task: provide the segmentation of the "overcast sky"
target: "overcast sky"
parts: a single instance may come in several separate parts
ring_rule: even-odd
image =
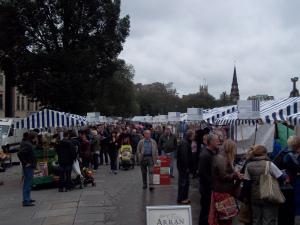
[[[224,91],[230,92],[234,65],[236,61],[238,79],[241,97],[246,99],[249,95],[262,94],[273,95],[277,98],[287,97],[292,87],[289,77],[300,76],[300,0],[183,0],[122,0],[122,14],[129,14],[131,18],[131,31],[120,57],[125,59],[129,63],[133,65],[136,71],[135,82],[149,83],[154,82],[173,82],[179,94],[184,94],[197,92],[204,79],[209,86],[209,92],[217,97]]]

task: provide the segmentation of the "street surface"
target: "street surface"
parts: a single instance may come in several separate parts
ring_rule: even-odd
[[[22,196],[21,183],[21,167],[15,166],[0,174],[0,179],[6,183],[0,187],[0,225],[102,225],[141,225],[146,224],[145,220],[146,216],[145,207],[148,205],[176,205],[177,189],[177,177],[172,180],[172,185],[166,186],[156,186],[155,190],[151,192],[142,189],[142,180],[139,166],[133,170],[123,171],[119,171],[118,175],[109,174],[109,166],[101,166],[95,175],[97,184],[95,188],[90,185],[82,190],[76,189],[70,192],[63,193],[59,193],[56,188],[39,190],[32,191],[32,198],[36,200],[36,206],[32,207],[21,207]],[[194,224],[198,224],[199,204],[199,199],[197,179],[191,180],[190,197],[192,201],[193,217]]]

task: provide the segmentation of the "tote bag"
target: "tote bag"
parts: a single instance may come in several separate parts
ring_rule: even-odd
[[[266,167],[265,172],[264,174],[260,176],[260,199],[269,202],[279,204],[281,204],[285,202],[285,198],[280,189],[280,187],[278,181],[271,175],[270,170],[270,162],[267,161],[266,163]]]

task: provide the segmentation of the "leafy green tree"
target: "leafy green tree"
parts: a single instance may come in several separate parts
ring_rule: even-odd
[[[22,93],[41,102],[45,107],[49,107],[59,110],[80,113],[97,110],[97,103],[104,94],[104,88],[118,70],[120,65],[117,58],[123,48],[123,44],[129,34],[130,21],[128,15],[120,19],[120,0],[12,0],[7,2],[1,1],[0,6],[0,12],[9,7],[14,12],[6,17],[6,21],[12,20],[21,28],[19,32],[13,31],[12,33],[0,32],[0,40],[5,40],[15,36],[21,42],[13,41],[12,46],[17,46],[15,53],[9,56],[14,63],[16,73],[15,80],[18,87]],[[4,30],[14,30],[9,22],[5,22]],[[13,48],[6,49],[1,46],[1,50],[7,55]]]
[[[166,84],[156,82],[156,83],[145,85],[138,84],[136,87],[136,95],[140,108],[140,114],[143,115],[150,114],[148,115],[166,114],[172,111],[178,111],[180,106],[180,99],[177,94],[174,88],[172,83]]]

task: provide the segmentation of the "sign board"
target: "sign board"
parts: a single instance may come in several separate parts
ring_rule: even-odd
[[[238,102],[238,119],[259,119],[260,117],[260,105],[258,100],[241,100],[239,101]]]
[[[192,115],[202,115],[203,113],[203,109],[201,108],[187,108],[187,114]]]
[[[100,117],[100,112],[88,112],[87,115],[87,117]]]
[[[192,225],[192,219],[191,206],[148,206],[147,208],[146,206],[147,221],[147,225],[175,225],[173,224],[182,225]]]

